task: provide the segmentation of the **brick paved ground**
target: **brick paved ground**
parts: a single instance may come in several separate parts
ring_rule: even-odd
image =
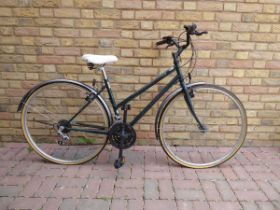
[[[217,168],[198,170],[179,167],[170,161],[159,147],[134,147],[130,150],[124,151],[127,161],[126,165],[119,170],[113,169],[113,161],[116,156],[116,151],[108,149],[101,154],[98,160],[77,166],[67,166],[52,164],[44,161],[35,154],[29,152],[26,148],[26,144],[19,144],[9,143],[1,146],[0,151],[0,209],[28,209],[69,210],[73,209],[84,210],[88,209],[105,210],[152,210],[156,209],[165,210],[179,210],[192,209],[205,210],[210,209],[221,210],[248,209],[252,210],[259,209],[269,210],[273,209],[280,210],[280,148],[244,148],[231,160]]]

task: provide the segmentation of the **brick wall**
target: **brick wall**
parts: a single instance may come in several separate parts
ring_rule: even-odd
[[[194,81],[206,81],[227,87],[239,96],[247,110],[249,125],[246,145],[280,145],[280,26],[279,22],[280,4],[279,0],[186,1],[140,0],[7,0],[0,0],[0,88],[0,141],[19,141],[23,140],[19,122],[20,114],[15,112],[20,99],[29,88],[40,81],[56,78],[67,78],[89,83],[94,77],[100,80],[101,76],[95,72],[89,71],[79,57],[84,53],[113,54],[119,57],[119,61],[107,69],[110,77],[116,98],[122,99],[149,81],[167,66],[172,63],[170,54],[172,50],[157,49],[154,44],[162,35],[177,34],[184,24],[195,22],[202,29],[208,30],[209,34],[195,40],[199,57],[194,75]],[[158,104],[136,126],[139,143],[148,143],[155,138],[153,125]],[[135,114],[153,97],[161,86],[153,88],[147,93],[137,99],[137,103],[132,104],[131,115]]]

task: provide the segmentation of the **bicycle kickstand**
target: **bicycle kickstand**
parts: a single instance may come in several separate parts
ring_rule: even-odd
[[[127,119],[127,112],[130,108],[130,105],[129,104],[125,104],[122,108],[123,112],[124,110],[123,117],[123,122],[122,129],[121,133],[122,132],[121,136],[122,136],[120,139],[120,145],[118,159],[116,159],[114,163],[114,167],[117,169],[121,167],[122,167],[125,162],[125,157],[123,156],[123,152],[124,140],[123,136],[125,136],[125,126]]]

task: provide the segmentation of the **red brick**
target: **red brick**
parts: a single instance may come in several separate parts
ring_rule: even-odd
[[[172,199],[174,198],[174,194],[175,194],[173,190],[172,184],[171,180],[159,180],[159,187],[160,199]]]
[[[196,66],[196,67],[200,68],[198,67],[207,67],[212,68],[216,66],[216,61],[214,60],[202,59],[204,60],[200,59],[197,59]]]
[[[227,80],[227,84],[230,85],[250,85],[250,79],[248,78],[228,78]]]
[[[80,17],[80,11],[79,9],[65,8],[61,8],[57,9],[54,9],[54,13],[56,17],[69,17],[71,18]]]
[[[249,68],[253,67],[253,61],[247,60],[231,60],[229,63],[229,67],[234,68]]]
[[[54,29],[54,35],[60,37],[79,37],[79,30],[75,29]]]
[[[47,64],[59,64],[64,63],[64,60],[62,56],[38,56],[38,63]]]
[[[117,8],[126,9],[141,9],[142,5],[141,1],[137,0],[119,0],[116,2],[116,6]]]
[[[157,209],[166,210],[176,209],[176,204],[174,200],[146,200],[145,203],[145,210],[153,210]]]
[[[25,176],[6,176],[5,178],[0,181],[0,185],[11,185],[9,186],[18,185],[24,185],[29,181],[31,177]]]
[[[116,188],[114,189],[114,193],[113,197],[115,198],[122,199],[131,199],[135,200],[143,197],[143,189],[131,188]]]
[[[96,180],[91,179],[86,185],[82,193],[81,192],[81,197],[85,197],[94,198],[96,197],[100,187],[101,181],[102,180],[98,180],[94,179]]]
[[[231,167],[226,167],[228,168],[221,168],[221,172],[223,173],[226,178],[227,179],[231,180],[235,180],[238,179],[238,178],[234,172]]]
[[[58,55],[81,55],[80,48],[72,47],[58,47],[60,48],[55,48],[55,53]]]
[[[184,179],[184,174],[182,169],[180,168],[170,168],[169,171],[170,169],[171,176],[173,180],[180,180]]]
[[[168,172],[154,172],[146,171],[145,173],[145,177],[149,179],[170,179],[170,173]]]
[[[46,202],[46,198],[24,198],[18,197],[20,198],[16,198],[9,207],[9,209],[38,209],[42,208],[43,204]]]
[[[267,61],[266,64],[266,68],[276,69],[280,69],[280,61]]]
[[[245,190],[241,191],[235,191],[236,193],[237,198],[238,196],[238,200],[243,201],[267,201],[268,199],[265,194],[261,191],[252,190],[248,191],[244,191]]]
[[[245,167],[240,166],[236,166],[234,167],[233,168],[234,172],[236,173],[239,178],[239,179],[244,180],[252,180],[252,179],[248,173],[244,168]]]
[[[158,9],[171,10],[178,10],[182,9],[183,5],[182,3],[184,2],[168,1],[158,1],[156,2],[156,6]]]
[[[94,14],[95,18],[102,19],[119,19],[121,16],[121,12],[120,10],[112,9],[98,9],[94,11]]]
[[[216,188],[215,183],[215,182],[208,181],[204,180],[202,180],[201,183],[204,191],[206,195],[206,199],[209,201],[219,201],[221,200],[220,195]]]
[[[195,209],[192,201],[188,201],[178,200],[176,201],[177,207],[177,209],[180,210],[193,210]],[[207,210],[207,208],[203,208],[203,209]]]
[[[200,21],[202,18],[202,14],[201,12],[197,12],[183,11],[178,11],[180,12],[176,12],[175,15],[175,16],[177,20],[188,21]]]
[[[114,199],[113,201],[112,199],[111,208],[112,209],[117,209],[115,210],[120,209],[121,210],[122,209],[126,209],[127,203],[127,201],[125,200],[118,200]]]
[[[193,203],[193,210],[203,210],[201,209],[206,210],[210,210],[210,208],[208,202],[204,201],[195,201],[191,202]],[[184,210],[183,208],[182,210]]]
[[[280,200],[280,193],[278,193],[270,183],[266,181],[257,181],[257,183],[262,191],[263,191],[270,200]]]
[[[197,8],[198,10],[213,11],[222,11],[223,9],[223,3],[221,2],[217,2],[205,1],[201,1],[197,3]]]
[[[217,44],[214,42],[207,42],[209,41],[205,42],[201,42],[197,41],[195,44],[195,48],[201,50],[213,50],[217,49]]]
[[[46,202],[43,207],[44,210],[58,210],[60,206],[61,202],[62,204],[62,199],[54,198],[48,198]]]
[[[118,179],[116,182],[115,186],[117,187],[124,188],[143,188],[144,184],[144,183],[142,179]]]
[[[135,16],[136,19],[147,19],[151,20],[156,19],[160,19],[161,17],[161,12],[159,11],[136,11]]]
[[[211,209],[220,210],[225,210],[223,209],[232,210],[240,210],[241,208],[240,204],[238,203],[240,202],[226,202],[220,201],[222,202],[210,202],[210,205]]]
[[[216,187],[221,196],[222,200],[227,201],[237,201],[236,195],[234,193],[231,187],[228,182],[229,181],[223,180],[219,181],[215,181]]]
[[[187,190],[183,189],[176,189],[175,187],[175,195],[176,199],[182,200],[193,201],[205,201],[206,199],[204,192],[201,190],[195,190],[191,189]]]
[[[266,93],[268,92],[268,88],[267,87],[257,86],[247,86],[249,87],[245,87],[244,92],[250,94],[254,94],[258,93],[256,94]]]
[[[128,210],[143,210],[144,206],[144,204],[143,200],[138,199],[136,200],[128,200],[128,204],[127,206]]]
[[[75,7],[90,9],[91,8],[100,8],[102,4],[102,1],[100,0],[84,0],[82,1],[78,0],[74,0],[74,3]]]
[[[42,178],[38,177],[32,177],[32,178],[25,186],[23,190],[20,194],[21,196],[26,197],[32,197],[34,194],[39,188],[42,182]]]
[[[254,23],[242,23],[238,22],[240,23],[233,23],[232,29],[234,30],[232,31],[245,32],[253,32],[258,31],[258,24]]]
[[[216,16],[216,20],[226,22],[231,21],[236,22],[240,22],[241,20],[241,14],[239,13],[226,13],[220,12],[222,13],[217,13]]]
[[[63,187],[58,187],[54,188],[54,190],[52,192],[51,196],[57,198],[79,198],[81,193],[83,190],[82,188],[78,187],[65,187],[61,186]]]
[[[110,29],[102,29],[98,30],[95,30],[94,33],[95,37],[108,38],[115,38],[120,37],[121,32],[120,30]]]
[[[6,95],[12,97],[20,97],[24,96],[24,95],[26,92],[26,90],[22,89],[10,89],[6,90]]]
[[[194,189],[198,190],[201,189],[200,182],[196,180],[173,180],[173,182],[174,188],[179,189]]]
[[[41,185],[38,190],[35,191],[35,196],[38,197],[49,197],[53,191],[53,190],[55,187],[58,181],[58,178],[56,177],[48,177],[44,179]]]
[[[107,179],[103,179],[100,186],[100,189],[97,196],[100,198],[101,197],[112,197],[115,181],[116,180]]]
[[[40,32],[39,28],[37,28],[23,27],[25,28],[21,27],[22,28],[17,27],[16,29],[15,27],[15,35],[22,36],[36,36],[40,34]]]
[[[131,178],[143,178],[144,176],[144,169],[139,167],[133,166],[132,169]]]
[[[237,11],[240,12],[262,12],[262,4],[258,4],[246,3],[238,3],[237,6]]]

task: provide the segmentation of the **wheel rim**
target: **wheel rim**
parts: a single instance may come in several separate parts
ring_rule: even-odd
[[[165,107],[161,115],[159,127],[159,135],[160,141],[165,151],[171,159],[184,166],[196,168],[203,168],[215,166],[231,158],[238,150],[244,141],[246,134],[246,126],[247,126],[245,110],[239,100],[227,90],[213,85],[199,85],[192,87],[195,95],[192,101],[197,114],[202,123],[207,126],[208,131],[203,133],[198,128],[194,119],[189,112],[183,96],[182,91],[174,96]]]
[[[99,154],[106,144],[108,138],[104,135],[94,134],[89,133],[68,131],[64,129],[62,133],[70,137],[70,141],[63,141],[63,146],[57,143],[62,140],[61,136],[58,132],[58,125],[62,125],[62,123],[70,119],[82,106],[86,102],[85,98],[89,93],[90,91],[76,84],[60,82],[46,85],[36,90],[27,100],[22,113],[22,121],[24,134],[31,147],[41,156],[50,161],[62,164],[78,164],[90,160]],[[93,124],[108,129],[108,117],[100,101],[96,99],[72,122],[70,127],[80,127],[81,124]],[[82,128],[89,129],[88,127],[84,127]]]

